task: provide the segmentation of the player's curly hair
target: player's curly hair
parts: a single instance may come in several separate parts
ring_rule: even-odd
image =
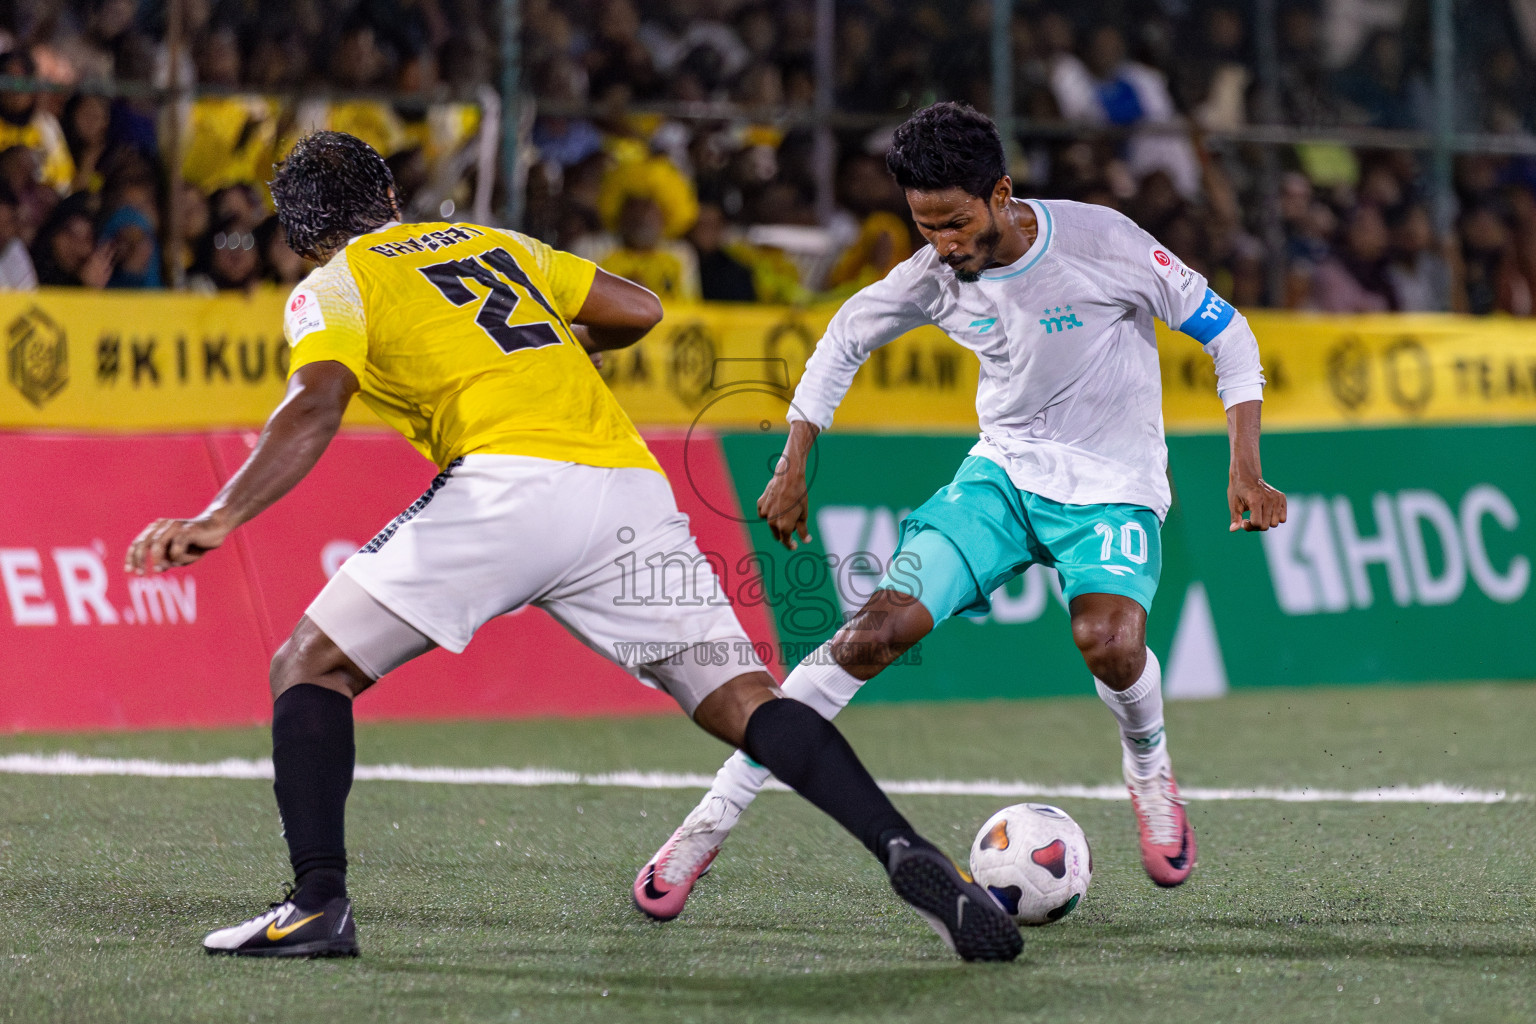
[[[268,184],[289,246],[296,252],[312,259],[344,245],[351,238],[373,230],[398,216],[398,208],[390,193],[395,181],[383,158],[370,145],[347,133],[319,130],[300,139]]]
[[[997,182],[1007,174],[1004,152],[999,133],[992,120],[968,105],[955,102],[940,102],[919,110],[896,129],[886,160],[887,166],[903,190],[936,191],[957,188],[983,199],[990,197]]]

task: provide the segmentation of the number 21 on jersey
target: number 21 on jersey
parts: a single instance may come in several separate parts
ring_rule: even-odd
[[[561,344],[556,325],[564,325],[549,302],[536,288],[512,255],[506,249],[496,248],[472,257],[452,260],[420,268],[420,272],[451,304],[462,307],[480,298],[480,306],[474,320],[505,354]],[[509,323],[523,297],[518,288],[554,318],[548,321]],[[465,281],[474,281],[489,290],[483,299],[466,285]]]

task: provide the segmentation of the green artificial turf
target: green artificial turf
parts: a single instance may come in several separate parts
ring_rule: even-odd
[[[352,888],[363,955],[358,961],[256,962],[204,956],[200,935],[253,914],[279,895],[286,863],[268,783],[254,781],[0,776],[0,1021],[1039,1021],[1060,1022],[1533,1021],[1536,1012],[1536,801],[1454,806],[1241,801],[1192,804],[1200,867],[1182,890],[1158,891],[1140,872],[1128,803],[1060,799],[1093,842],[1096,874],[1087,900],[1062,924],[1027,932],[1025,956],[1012,965],[963,965],[889,891],[877,867],[852,839],[791,794],[769,793],[752,809],[680,920],[661,926],[639,918],[627,894],[635,871],[694,802],[697,793],[574,786],[535,788],[358,782],[349,805]],[[1169,706],[1169,732],[1185,786],[1363,787],[1443,781],[1536,796],[1536,686],[1271,691]],[[1045,783],[1115,783],[1119,758],[1109,715],[1087,698],[957,705],[855,705],[839,722],[880,778],[1023,779]],[[710,772],[725,750],[680,718],[359,726],[360,762]],[[185,761],[266,755],[264,729],[121,735],[0,737],[0,754],[53,751]],[[959,856],[1000,797],[899,797],[917,826]]]

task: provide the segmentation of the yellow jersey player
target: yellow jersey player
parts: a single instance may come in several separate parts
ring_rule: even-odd
[[[292,248],[321,264],[288,299],[284,328],[292,349],[290,386],[245,464],[197,517],[152,522],[128,549],[127,570],[143,574],[191,564],[292,488],[318,461],[355,393],[441,469],[425,493],[341,567],[307,610],[272,662],[274,787],[296,884],[285,899],[260,915],[204,938],[209,953],[261,956],[356,955],[355,923],[347,893],[344,812],[354,767],[352,701],[388,672],[437,645],[458,652],[489,618],[531,604],[543,608],[581,641],[668,694],[705,730],[743,751],[852,832],[885,866],[893,888],[965,959],[1013,959],[1023,946],[1016,926],[993,900],[911,827],[877,786],[834,726],[805,704],[784,697],[761,663],[738,660],[751,648],[652,455],[591,364],[590,353],[634,344],[661,318],[660,302],[646,289],[518,233],[465,224],[401,224],[391,174],[377,152],[348,134],[321,131],[302,139],[269,184]],[[643,880],[652,910],[684,881],[660,876]],[[646,563],[663,567],[646,580],[625,577]]]

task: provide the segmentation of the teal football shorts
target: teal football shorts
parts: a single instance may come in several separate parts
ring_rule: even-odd
[[[1057,569],[1067,601],[1083,593],[1110,593],[1132,598],[1149,611],[1161,571],[1160,521],[1149,507],[1130,504],[1069,505],[1018,489],[1000,466],[985,457],[971,456],[962,463],[953,480],[901,522],[898,549],[878,586],[914,596],[930,611],[935,624],[955,614],[984,614],[990,610],[990,594],[1034,563]]]

